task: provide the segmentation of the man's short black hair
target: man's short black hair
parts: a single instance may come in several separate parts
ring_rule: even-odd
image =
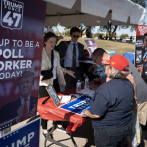
[[[103,56],[104,53],[107,53],[104,49],[100,48],[96,48],[98,49],[95,49],[92,55],[95,56],[99,55],[97,56]]]
[[[71,36],[73,32],[79,32],[80,34],[80,29],[76,28],[78,27],[73,27],[72,29],[71,27],[70,34]]]

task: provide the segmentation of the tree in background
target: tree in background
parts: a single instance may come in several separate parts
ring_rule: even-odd
[[[86,28],[86,25],[85,27],[83,22],[81,22],[79,26],[74,26],[78,28],[79,28],[81,33],[80,34],[82,38],[82,35]],[[69,30],[73,27],[70,26],[68,26],[64,28],[66,29],[64,30]]]
[[[120,34],[120,39],[125,39],[129,37],[128,34],[122,34],[121,36]]]
[[[111,21],[108,21],[106,25],[104,26],[100,26],[99,31],[103,32],[107,32],[108,34],[109,40],[112,40],[112,38],[115,34],[118,27],[119,26],[116,26],[112,25]]]
[[[79,26],[75,26],[80,29],[81,33],[80,34],[82,38],[83,32],[87,29],[87,25],[86,27],[82,21]],[[88,26],[90,29],[91,36],[93,36],[93,33],[91,33],[91,30],[94,29],[94,26]],[[64,28],[66,29],[64,30],[69,30],[73,27],[69,26]]]
[[[92,26],[87,26],[86,31],[86,37],[88,38],[92,38],[91,27]]]
[[[63,34],[64,35],[65,33],[66,36],[70,36],[70,30],[68,29],[64,31]]]
[[[105,36],[105,34],[101,33],[95,33],[94,35],[94,39],[95,37],[99,37],[97,36],[99,35]]]
[[[82,36],[82,35],[86,28],[86,25],[85,27],[83,22],[82,21],[78,27],[80,29],[81,33],[81,38]]]
[[[112,21],[108,21],[106,25],[104,26],[100,26],[100,27],[98,31],[104,32],[108,32],[109,39],[112,40],[112,38],[114,35],[117,29],[126,29],[130,27],[130,31],[132,31],[136,30],[136,26],[134,25],[129,26],[123,25],[117,26],[116,24],[115,26],[110,22]],[[147,6],[147,0],[131,0],[131,1],[140,5],[144,7],[145,9]]]

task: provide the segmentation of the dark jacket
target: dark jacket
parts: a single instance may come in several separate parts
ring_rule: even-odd
[[[64,67],[64,60],[68,46],[70,42],[71,41],[61,41],[58,46],[55,47],[55,50],[58,51],[58,52],[60,56],[60,58],[61,66]],[[78,43],[79,55],[79,60],[87,60],[89,59],[85,57],[84,54],[84,45],[83,45],[80,43]]]
[[[7,121],[11,119],[13,119],[17,117],[17,112],[19,108],[21,105],[21,100],[20,98],[15,101],[7,104],[2,107],[0,111],[0,123]],[[32,96],[30,98],[29,115],[30,113],[34,107],[35,104],[36,106],[36,112],[37,110],[37,98]]]

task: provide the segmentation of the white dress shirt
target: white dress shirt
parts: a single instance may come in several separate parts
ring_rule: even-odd
[[[79,57],[79,51],[78,46],[78,42],[74,42],[71,40],[67,49],[64,61],[64,67],[72,67],[73,55],[73,51],[74,45],[72,44],[77,44],[75,45],[76,49],[76,67],[79,67],[80,66],[78,61]]]

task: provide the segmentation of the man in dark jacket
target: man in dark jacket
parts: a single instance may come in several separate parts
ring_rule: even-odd
[[[76,86],[77,79],[78,80],[82,81],[82,74],[83,76],[82,69],[82,68],[79,62],[79,60],[83,60],[85,59],[87,60],[84,55],[84,45],[80,44],[82,43],[77,42],[80,34],[80,30],[78,28],[74,27],[70,30],[71,41],[61,41],[58,46],[56,46],[55,50],[59,52],[61,62],[61,66],[69,70],[71,70],[75,72],[76,79],[70,76],[67,74],[65,75],[65,79],[66,83],[65,90],[71,89],[72,88]]]

